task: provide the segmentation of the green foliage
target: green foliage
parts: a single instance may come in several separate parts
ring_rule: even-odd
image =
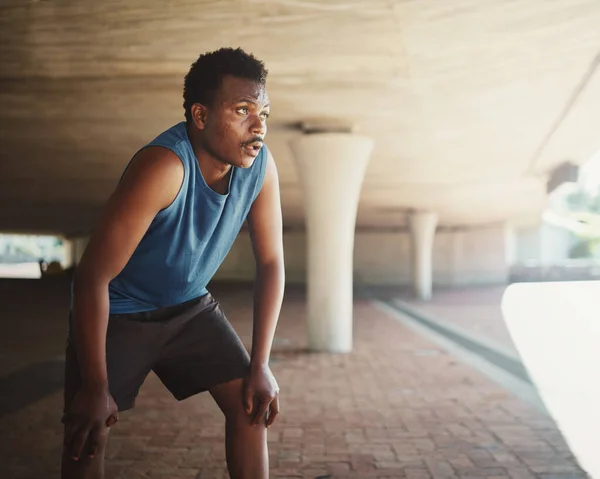
[[[570,210],[578,212],[583,212],[592,213],[600,215],[600,187],[595,191],[590,191],[581,187],[566,195],[565,200],[565,204],[568,208]]]
[[[575,234],[579,237],[579,241],[572,247],[569,253],[570,258],[592,258],[600,256],[600,237],[598,233],[600,225],[600,186],[594,190],[585,189],[582,185],[578,185],[578,187],[565,195],[564,204],[570,217],[577,220],[580,224],[588,226]]]
[[[569,254],[569,258],[575,259],[588,258],[593,258],[593,251],[592,244],[593,240],[587,239],[581,239],[570,249]]]

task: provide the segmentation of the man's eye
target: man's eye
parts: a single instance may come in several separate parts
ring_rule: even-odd
[[[240,113],[244,114],[248,114],[248,108],[246,107],[241,107],[237,109],[237,112]]]
[[[270,115],[268,112],[265,112],[261,113],[261,116],[265,119],[269,118],[269,114]]]

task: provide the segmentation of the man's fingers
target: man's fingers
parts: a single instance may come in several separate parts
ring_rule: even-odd
[[[96,427],[89,434],[87,444],[87,452],[89,457],[92,458],[98,453],[99,446],[101,438],[101,432],[100,428]]]
[[[90,429],[88,426],[79,428],[72,441],[70,449],[70,455],[73,460],[78,460],[80,457],[89,435]]]
[[[268,400],[264,400],[259,403],[259,404],[256,411],[256,415],[254,416],[253,423],[255,425],[257,425],[264,421],[269,407],[270,401]]]
[[[249,387],[245,387],[244,390],[244,407],[246,411],[247,414],[251,414],[253,409],[253,392]]]
[[[65,422],[65,428],[63,441],[63,445],[65,446],[69,446],[72,442],[75,435],[79,428],[79,424],[74,422],[75,421],[68,421],[70,422]]]
[[[279,394],[277,393],[273,401],[271,402],[270,407],[269,416],[267,420],[266,427],[270,427],[274,422],[279,412]]]

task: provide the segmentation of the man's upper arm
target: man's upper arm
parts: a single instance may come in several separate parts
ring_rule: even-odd
[[[183,165],[175,153],[167,149],[159,147],[150,147],[140,151],[131,162],[121,181],[105,206],[98,225],[93,234],[78,268],[78,276],[91,277],[98,281],[109,282],[124,268],[157,213],[172,203],[179,191],[184,177]]]
[[[282,219],[280,195],[278,174],[275,162],[269,151],[268,156],[264,182],[260,191],[249,212],[248,220],[254,253],[257,264],[269,264],[283,260]]]

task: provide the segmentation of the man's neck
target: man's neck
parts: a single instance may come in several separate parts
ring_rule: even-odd
[[[190,141],[205,182],[211,187],[216,186],[226,178],[227,178],[231,169],[231,165],[221,162],[206,150],[203,140],[199,131],[195,128],[188,125],[187,130]]]

